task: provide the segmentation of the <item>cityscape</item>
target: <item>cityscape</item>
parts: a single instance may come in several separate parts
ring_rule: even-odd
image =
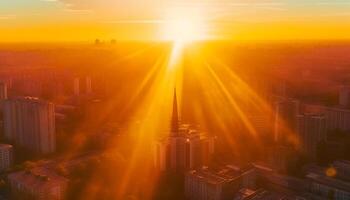
[[[106,0],[1,0],[0,5],[0,200],[350,200],[350,0],[302,0],[298,1],[278,0],[186,0],[132,0],[126,1]]]

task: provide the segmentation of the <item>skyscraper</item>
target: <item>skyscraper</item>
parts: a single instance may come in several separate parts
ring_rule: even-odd
[[[177,100],[176,89],[174,89],[173,103],[173,107],[171,123],[171,134],[172,136],[176,136],[179,130],[179,120],[177,105]]]
[[[80,94],[80,78],[76,77],[78,78],[74,78],[73,83],[73,92],[75,96],[79,96]]]
[[[297,116],[299,113],[299,101],[292,99],[284,99],[275,103],[275,141],[283,144],[292,142],[289,140],[292,138],[295,131],[296,125]]]
[[[85,87],[86,85],[85,89],[85,93],[87,94],[91,94],[92,92],[92,82],[91,77],[87,76],[85,79],[85,85],[86,83]]]
[[[194,169],[203,165],[207,165],[211,157],[214,152],[214,138],[207,135],[199,132],[188,125],[179,123],[178,114],[176,91],[174,91],[173,110],[171,119],[170,130],[170,134],[164,138],[156,142],[155,149],[155,167],[162,171],[170,170],[179,172],[191,169]]]
[[[88,95],[92,93],[92,80],[90,76],[85,76],[87,77],[75,77],[73,80],[73,94],[76,96],[84,95]]]
[[[0,82],[0,100],[5,99],[7,99],[8,95],[7,94],[7,84],[3,82]]]
[[[302,115],[298,115],[297,119],[297,131],[300,143],[300,146],[303,153],[311,158],[315,158],[316,156],[318,143],[326,139],[326,120],[324,116],[322,115],[308,114],[304,114]]]
[[[346,107],[349,106],[350,100],[350,87],[348,86],[342,86],[340,87],[339,96],[339,105],[342,106]]]
[[[29,97],[25,97],[23,98],[9,99],[4,102],[4,118],[5,138],[13,142],[17,145],[21,146],[36,153],[41,153],[45,154],[54,152],[56,144],[55,129],[55,117],[54,104],[48,102],[37,98]]]

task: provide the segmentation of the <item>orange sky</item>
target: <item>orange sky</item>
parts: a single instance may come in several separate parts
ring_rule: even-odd
[[[106,40],[112,39],[143,40],[157,39],[161,38],[161,28],[168,22],[169,17],[186,16],[186,18],[196,17],[205,24],[206,30],[213,38],[224,39],[249,40],[272,40],[317,39],[337,40],[350,39],[350,1],[346,0],[259,0],[167,0],[36,0],[1,0],[0,5],[0,42],[43,41],[89,41],[98,38]]]

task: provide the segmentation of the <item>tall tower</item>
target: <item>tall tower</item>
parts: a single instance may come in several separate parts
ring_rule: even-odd
[[[156,142],[154,152],[154,158],[155,167],[162,171],[166,170],[170,170],[178,172],[184,172],[185,170],[194,169],[199,167],[203,165],[208,165],[212,156],[214,152],[214,137],[207,135],[180,123],[178,112],[176,89],[174,89],[173,102],[173,108],[171,120],[170,125],[170,133],[168,137],[163,137]]]
[[[79,96],[80,94],[80,78],[76,77],[75,79],[74,77],[73,84],[73,92],[75,96]]]
[[[178,133],[179,123],[178,114],[177,101],[176,88],[174,89],[173,102],[173,109],[171,123],[171,136],[176,136]]]

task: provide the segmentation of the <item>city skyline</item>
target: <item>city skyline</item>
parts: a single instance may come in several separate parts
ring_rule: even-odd
[[[350,0],[107,0],[0,0],[0,200],[244,200],[350,200]]]

